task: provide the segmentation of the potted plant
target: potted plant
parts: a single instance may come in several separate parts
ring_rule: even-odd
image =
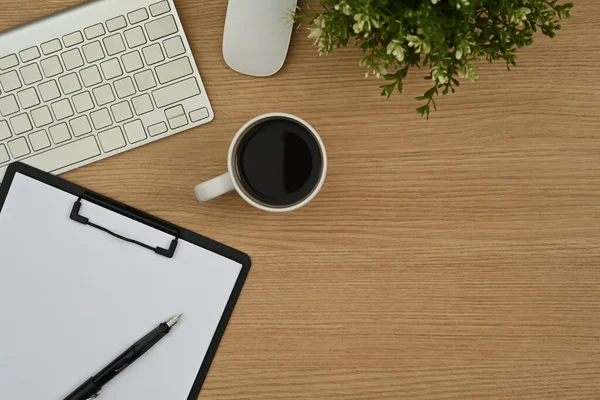
[[[538,31],[552,38],[561,27],[559,21],[570,16],[573,3],[559,4],[557,0],[323,0],[319,9],[299,9],[294,18],[307,21],[309,32],[308,37],[314,39],[320,55],[328,54],[351,43],[364,51],[359,64],[367,69],[366,76],[370,74],[386,81],[381,87],[383,95],[389,98],[394,91],[402,92],[404,79],[411,67],[423,68],[428,71],[426,78],[432,81],[432,87],[416,99],[425,103],[415,110],[422,116],[429,116],[432,107],[436,109],[435,98],[438,94],[446,95],[460,85],[459,79],[467,79],[474,82],[478,80],[477,61],[484,59],[488,61],[504,60],[509,68],[516,65],[516,50],[532,44],[534,33]]]

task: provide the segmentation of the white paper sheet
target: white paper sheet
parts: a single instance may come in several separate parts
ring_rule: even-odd
[[[17,173],[0,216],[0,400],[60,400],[145,334],[175,314],[184,313],[184,317],[169,335],[103,389],[100,396],[107,400],[186,400],[242,268],[240,264],[187,242],[180,241],[174,259],[168,259],[135,245],[124,242],[93,228],[69,220],[69,214],[76,197]],[[83,202],[81,214],[102,225],[143,242],[168,247],[171,236],[90,203]]]

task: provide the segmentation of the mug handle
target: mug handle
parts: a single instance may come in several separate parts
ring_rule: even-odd
[[[202,202],[206,202],[222,195],[231,191],[235,189],[233,181],[229,172],[227,172],[219,176],[208,181],[204,182],[200,184],[195,187],[195,193],[198,200]]]

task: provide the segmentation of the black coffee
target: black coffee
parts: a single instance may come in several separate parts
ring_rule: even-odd
[[[240,142],[236,150],[237,172],[243,187],[250,196],[263,203],[273,206],[290,206],[299,202],[308,197],[318,184],[322,173],[322,156],[318,142],[310,131],[295,121],[282,118],[276,118],[263,121],[254,126],[250,130]]]

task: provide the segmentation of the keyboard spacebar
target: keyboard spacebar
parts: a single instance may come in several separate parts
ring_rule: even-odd
[[[52,172],[86,160],[92,158],[101,154],[100,149],[94,136],[88,136],[88,137],[75,141],[23,160],[20,160],[24,163],[47,172]]]

